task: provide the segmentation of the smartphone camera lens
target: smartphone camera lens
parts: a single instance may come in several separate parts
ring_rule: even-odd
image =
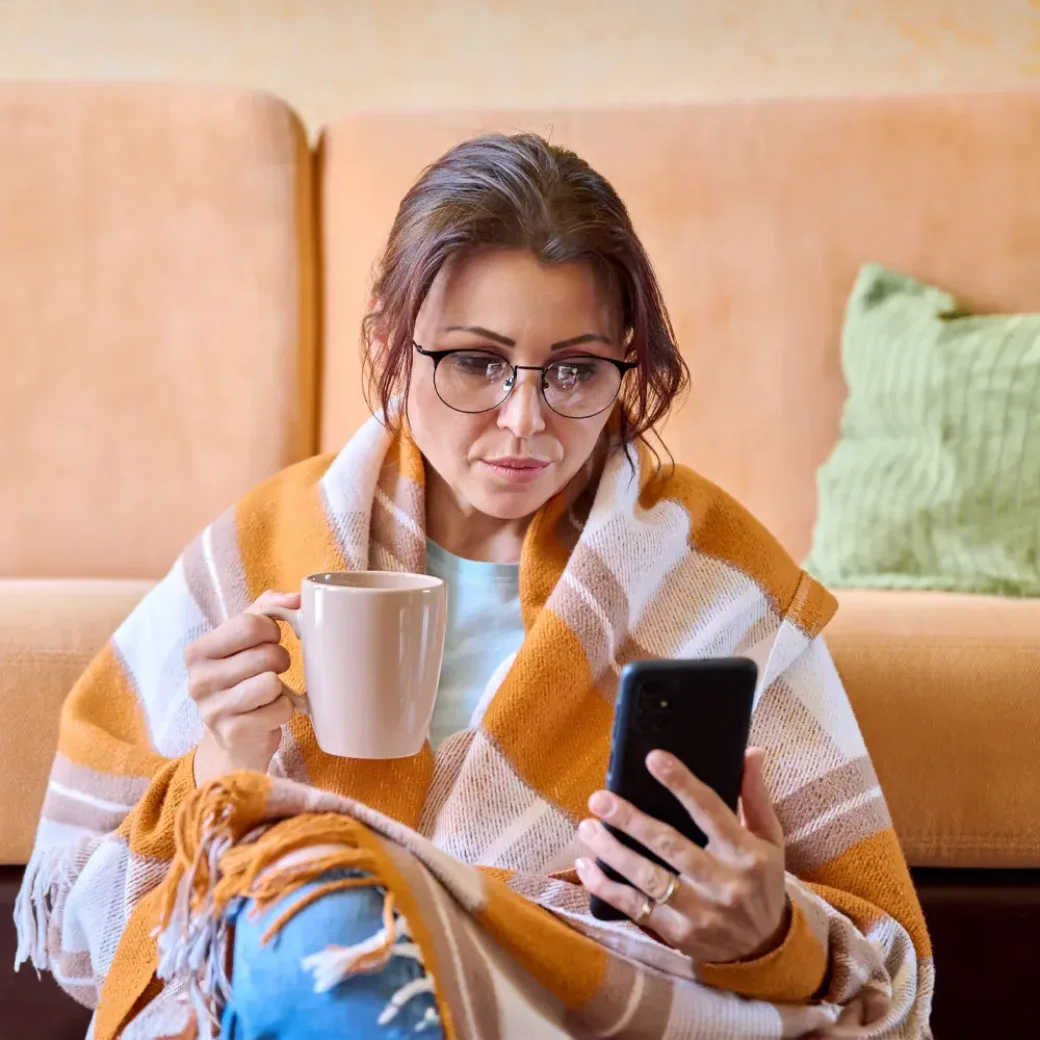
[[[640,690],[639,701],[640,706],[644,706],[656,708],[667,706],[668,702],[674,691],[670,682],[658,680],[649,682]]]
[[[671,682],[658,680],[647,683],[639,693],[636,726],[641,732],[662,732],[667,730],[669,709],[673,693]]]

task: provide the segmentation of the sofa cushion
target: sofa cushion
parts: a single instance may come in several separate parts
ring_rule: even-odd
[[[151,85],[0,83],[0,354],[3,376],[0,380],[0,577],[160,577],[190,537],[254,484],[313,451],[315,340],[310,160],[305,133],[292,111],[274,98],[241,90]]]
[[[865,265],[850,301],[843,337],[843,366],[849,390],[842,419],[842,437],[818,475],[820,508],[807,569],[829,587],[916,589],[993,595],[1040,597],[1040,560],[1037,555],[1037,518],[1040,513],[1040,422],[1034,420],[1040,404],[1040,314],[982,315],[966,314],[952,295],[877,264]]]
[[[150,587],[149,583],[132,581],[28,581],[8,580],[0,582],[0,741],[0,864],[24,864],[30,852],[57,738],[60,710],[63,700],[91,659]]]
[[[1040,310],[1035,246],[1040,237],[1040,193],[1032,187],[1040,157],[1040,92],[950,96],[768,100],[619,109],[491,112],[354,113],[326,128],[323,139],[320,194],[325,284],[322,440],[327,450],[338,448],[366,415],[358,355],[359,323],[369,300],[372,269],[402,196],[424,166],[462,138],[487,130],[534,130],[576,150],[611,179],[627,203],[661,280],[681,349],[693,372],[690,396],[663,433],[677,460],[695,466],[750,508],[799,560],[808,552],[816,509],[815,473],[834,445],[845,391],[838,359],[844,304],[861,263],[878,260],[948,289],[980,312]]]
[[[987,867],[1040,867],[1040,600],[1020,600],[938,593],[840,590],[840,608],[826,635],[858,718],[909,861],[916,866]]]

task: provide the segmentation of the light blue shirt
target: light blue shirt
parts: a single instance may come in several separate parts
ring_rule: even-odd
[[[524,637],[519,597],[519,566],[468,560],[450,553],[427,539],[427,574],[443,579],[447,587],[447,621],[443,662],[430,731],[431,747],[436,748],[449,736],[466,728],[492,677],[501,664],[521,647]]]

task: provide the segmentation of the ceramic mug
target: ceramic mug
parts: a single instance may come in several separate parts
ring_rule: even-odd
[[[441,579],[419,574],[367,571],[319,573],[308,577],[302,582],[300,610],[269,606],[262,613],[289,624],[301,643],[306,681],[306,695],[286,690],[297,708],[310,716],[319,748],[330,754],[349,758],[384,759],[417,755],[426,740],[439,682],[446,625],[446,587]]]

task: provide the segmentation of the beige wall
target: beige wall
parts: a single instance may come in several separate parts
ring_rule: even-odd
[[[266,88],[290,101],[313,128],[350,108],[670,102],[731,96],[1006,88],[1040,84],[1040,0],[438,0],[0,0],[0,77],[169,78],[220,81]]]

